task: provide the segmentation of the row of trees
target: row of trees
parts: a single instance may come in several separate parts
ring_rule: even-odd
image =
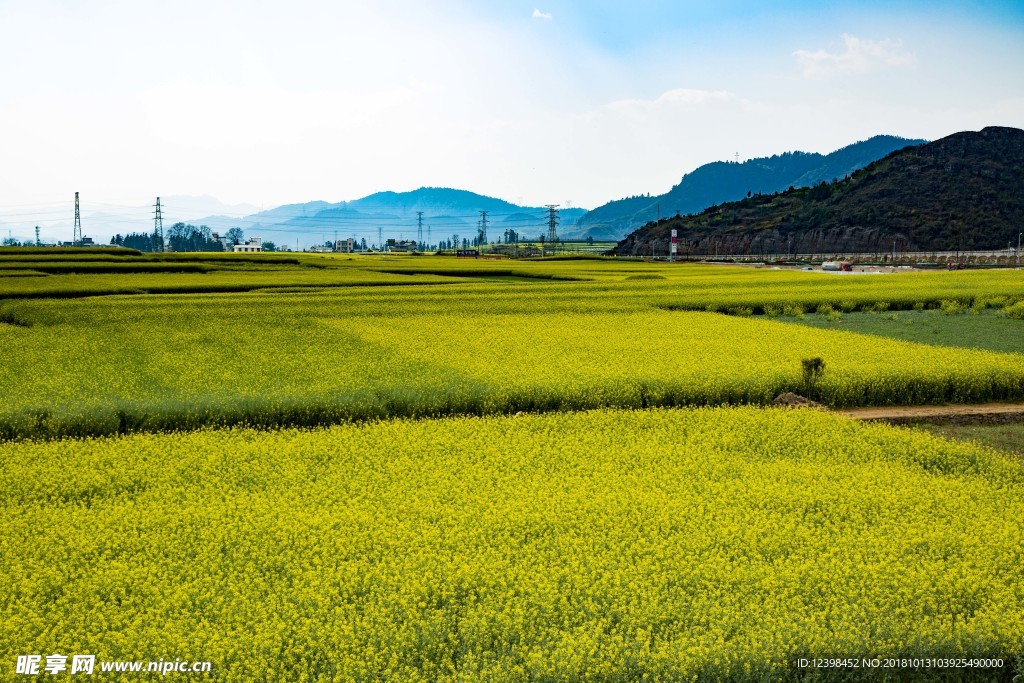
[[[197,252],[224,251],[224,244],[218,239],[213,239],[211,229],[207,225],[195,226],[179,222],[171,226],[166,233],[168,245],[171,251],[178,252]],[[243,231],[238,228],[233,228],[228,231],[227,238],[230,244],[240,244],[243,238]]]
[[[160,235],[155,231],[151,234],[143,233],[129,233],[123,236],[118,234],[111,238],[110,244],[114,246],[119,246],[145,252],[162,251],[162,247]]]
[[[215,239],[210,228],[205,225],[196,226],[180,222],[171,225],[166,232],[166,246],[172,252],[219,252],[225,250],[225,245],[219,237]],[[163,245],[160,236],[154,229],[154,233],[129,233],[125,235],[117,234],[111,240],[110,244],[147,252],[163,251]],[[228,245],[235,245],[242,243],[244,239],[244,232],[241,228],[235,227],[228,230],[225,236]],[[274,242],[263,242],[263,251],[275,251]]]

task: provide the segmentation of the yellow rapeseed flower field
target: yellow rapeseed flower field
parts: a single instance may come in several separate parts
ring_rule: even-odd
[[[462,286],[458,291],[430,285],[372,294],[317,293],[172,295],[21,302],[9,309],[32,325],[0,325],[4,354],[0,369],[0,434],[8,436],[68,436],[195,428],[204,425],[311,426],[355,419],[593,408],[768,403],[782,391],[809,392],[802,379],[801,360],[820,356],[827,365],[813,397],[834,406],[986,401],[1024,397],[1024,363],[1019,355],[924,345],[790,324],[781,319],[748,318],[703,312],[667,310],[619,297],[620,308],[576,297],[576,310],[562,306],[561,285],[527,285],[557,292],[533,310],[522,310],[523,302],[500,305],[489,285]],[[446,292],[453,300],[450,310],[438,310],[435,298]]]
[[[366,423],[305,431],[231,430],[0,445],[0,660],[11,663],[19,653],[92,653],[102,660],[208,659],[215,681],[599,681],[775,680],[800,677],[799,657],[1003,656],[1006,676],[1024,647],[1024,465],[980,446],[951,443],[920,433],[850,421],[827,413],[747,408],[666,409]]]

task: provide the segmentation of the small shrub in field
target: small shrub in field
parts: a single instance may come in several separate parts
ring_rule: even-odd
[[[885,312],[889,310],[890,306],[890,302],[877,302],[875,305],[875,310],[878,312]]]
[[[0,311],[0,324],[4,324],[22,327],[31,327],[31,322],[19,317],[13,313],[8,311]]]
[[[779,316],[783,314],[783,306],[776,304],[765,304],[763,307],[764,315],[771,317],[775,317]]]
[[[1020,320],[1024,320],[1024,301],[1019,301],[1013,304],[1005,306],[1002,312],[1006,317]]]
[[[965,308],[964,304],[957,300],[941,300],[939,308],[940,312],[944,315],[954,315],[962,313]]]
[[[753,309],[749,307],[744,307],[732,307],[728,309],[728,313],[731,315],[743,317],[748,317],[753,315]]]
[[[659,274],[651,273],[644,273],[640,274],[636,274],[632,275],[626,277],[625,280],[663,280],[668,279],[664,276]]]
[[[816,385],[818,380],[824,372],[825,368],[825,363],[823,359],[819,357],[814,357],[801,360],[803,385],[805,394],[808,398],[813,398],[816,393]]]
[[[855,301],[845,300],[840,302],[839,307],[841,311],[845,313],[849,313],[855,311],[857,307],[857,303]]]
[[[804,307],[800,304],[786,304],[783,308],[783,314],[790,317],[803,318],[804,316]]]
[[[923,311],[925,308],[925,304],[926,303],[918,301],[920,302],[916,302],[913,306],[913,310],[916,311]]]
[[[824,303],[817,306],[816,310],[816,314],[822,316],[827,316],[835,312],[835,310],[831,304]]]
[[[993,297],[979,297],[975,299],[974,306],[980,309],[991,308],[1003,308],[1010,304],[1010,299],[1005,296],[997,296]]]

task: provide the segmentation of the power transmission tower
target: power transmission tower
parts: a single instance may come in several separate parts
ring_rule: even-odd
[[[378,247],[379,251],[383,252],[384,250],[383,240],[382,233],[382,227],[378,227]]]
[[[418,226],[417,235],[417,249],[421,251],[423,250],[423,211],[417,211],[417,222]]]
[[[158,236],[159,244],[159,251],[165,251],[162,221],[162,210],[160,198],[158,196],[156,199],[154,215],[154,234]]]
[[[35,242],[35,246],[41,246],[40,237],[40,228],[37,224],[37,226],[35,226],[35,236],[36,234]]]
[[[560,205],[545,205],[549,212],[548,223],[548,229],[546,241],[553,245],[558,241],[557,232],[557,227],[559,223],[559,218],[557,208]]]
[[[76,190],[75,195],[74,231],[73,238],[73,244],[76,246],[80,246],[82,241],[82,234],[80,216],[79,194]]]
[[[428,225],[427,230],[427,237],[428,247],[432,241],[432,231],[431,226]]]
[[[482,211],[478,211],[481,215],[478,239],[479,246],[481,246],[487,242],[487,211]]]

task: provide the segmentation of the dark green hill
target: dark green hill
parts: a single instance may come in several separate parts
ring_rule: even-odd
[[[618,254],[640,254],[667,253],[670,230],[678,229],[681,254],[841,253],[846,252],[933,251],[1005,249],[1010,242],[1015,246],[1019,230],[1024,229],[1024,130],[991,126],[979,132],[961,132],[925,145],[904,148],[855,172],[845,180],[771,194],[754,195],[740,201],[710,207],[699,214],[654,222],[630,234],[615,248]]]
[[[597,229],[605,233],[616,234],[617,239],[634,229],[660,217],[695,213],[715,204],[738,200],[750,193],[772,194],[792,187],[800,187],[842,178],[895,150],[926,142],[885,135],[881,135],[847,146],[827,155],[797,151],[741,162],[715,162],[704,165],[686,175],[667,193],[655,196],[643,195],[610,202],[587,213],[579,220],[577,228],[582,231]]]

